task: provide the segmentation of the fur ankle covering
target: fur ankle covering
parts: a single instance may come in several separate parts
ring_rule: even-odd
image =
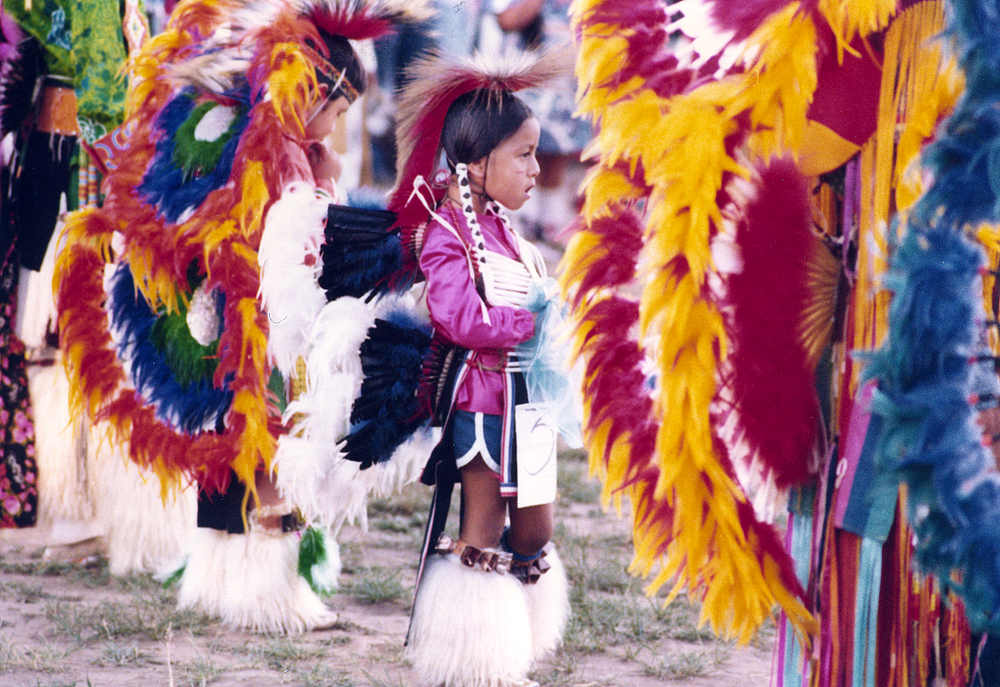
[[[297,533],[251,531],[246,534],[231,534],[204,528],[197,528],[191,540],[188,559],[181,579],[178,600],[179,609],[194,608],[220,619],[233,629],[267,633],[282,633],[295,634],[332,624],[337,617],[311,588],[308,582],[298,574],[299,538]]]
[[[565,568],[554,546],[549,546],[545,558],[551,567],[533,584],[523,585],[528,601],[528,608],[532,634],[533,659],[537,660],[556,650],[561,643],[570,612],[569,589]]]
[[[429,556],[413,610],[411,630],[406,655],[412,663],[418,687],[501,687],[525,678],[533,662],[531,633],[526,592],[523,585],[511,575],[483,571],[464,566],[454,554]]]

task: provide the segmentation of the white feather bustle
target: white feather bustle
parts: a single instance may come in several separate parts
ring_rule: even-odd
[[[87,446],[89,462],[93,469],[96,517],[104,533],[104,546],[111,574],[120,575],[142,572],[156,572],[171,561],[181,558],[196,523],[197,497],[193,486],[161,497],[161,482],[155,474],[129,461],[123,446],[112,444],[108,426],[99,426],[90,430]]]
[[[70,409],[70,385],[61,361],[57,358],[56,363],[46,366],[28,366],[29,392],[34,410],[35,446],[38,471],[39,524],[51,524],[60,520],[85,521],[94,517],[93,480],[88,480],[86,463],[85,430],[81,420],[73,418]]]
[[[561,644],[570,612],[569,587],[565,569],[554,546],[548,552],[545,559],[551,566],[534,584],[525,585],[532,633],[533,659],[538,660],[555,651]]]
[[[419,430],[396,450],[390,459],[361,472],[357,463],[344,460],[337,443],[349,432],[351,408],[362,384],[362,369],[359,350],[376,318],[391,308],[416,307],[410,298],[396,296],[370,303],[354,298],[340,298],[324,306],[309,333],[309,352],[307,358],[307,390],[287,407],[285,419],[295,421],[292,431],[279,439],[275,460],[276,484],[285,498],[298,506],[307,521],[322,524],[336,531],[345,521],[367,527],[366,504],[369,496],[386,496],[398,490],[402,485],[416,480],[439,437],[438,430]]]
[[[198,527],[190,540],[189,554],[180,583],[178,603],[180,609],[196,609],[219,619],[233,629],[267,633],[299,634],[305,631],[331,625],[337,617],[297,572],[299,539],[298,534],[256,531],[238,535]]]
[[[311,326],[326,302],[326,295],[317,283],[322,264],[319,249],[324,240],[324,229],[328,206],[332,200],[329,194],[304,182],[299,181],[289,184],[267,214],[258,254],[258,262],[261,270],[259,296],[269,321],[268,352],[275,365],[287,379],[293,377],[297,359],[307,353],[307,339]]]
[[[523,584],[511,575],[486,572],[464,566],[454,554],[430,556],[413,609],[411,629],[406,655],[412,663],[418,687],[501,687],[524,678],[530,669],[533,657],[527,598]]]

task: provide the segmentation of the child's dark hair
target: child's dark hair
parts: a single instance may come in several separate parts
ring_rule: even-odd
[[[533,116],[531,109],[509,91],[491,91],[480,88],[457,97],[447,111],[441,135],[442,146],[449,166],[453,172],[455,164],[475,162],[485,157],[501,143],[515,133],[526,120]]]
[[[329,94],[330,100],[342,94],[352,103],[365,92],[367,83],[367,73],[359,57],[346,38],[329,34],[321,31],[321,35],[328,51],[324,64],[317,65],[316,75],[319,82],[332,89],[337,88]]]

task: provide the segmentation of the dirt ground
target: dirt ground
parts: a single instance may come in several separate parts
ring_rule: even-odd
[[[43,547],[26,532],[0,537],[0,687],[167,685],[230,687],[285,685],[348,687],[400,687],[412,684],[410,670],[402,655],[412,589],[425,492],[372,506],[368,532],[349,526],[338,535],[344,565],[340,591],[327,602],[340,615],[336,627],[295,637],[267,636],[233,632],[203,616],[175,611],[175,593],[146,576],[111,577],[100,555],[69,563],[43,562]],[[583,687],[646,687],[678,683],[695,687],[760,687],[768,685],[774,630],[770,625],[747,647],[716,640],[697,628],[695,608],[680,600],[665,610],[642,594],[642,584],[626,573],[630,550],[627,521],[604,512],[596,502],[596,488],[583,479],[561,491],[556,538],[574,586],[573,613],[564,649],[537,666],[532,676],[546,686]]]

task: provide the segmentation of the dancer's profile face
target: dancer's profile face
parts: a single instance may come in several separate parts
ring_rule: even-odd
[[[509,210],[519,210],[529,198],[540,170],[538,163],[535,157],[540,135],[540,123],[535,117],[528,117],[512,135],[505,139],[484,158],[470,166],[470,172],[484,177],[486,194]]]
[[[343,95],[331,100],[327,100],[315,111],[306,124],[306,139],[321,141],[334,132],[341,117],[349,109],[350,103]]]

